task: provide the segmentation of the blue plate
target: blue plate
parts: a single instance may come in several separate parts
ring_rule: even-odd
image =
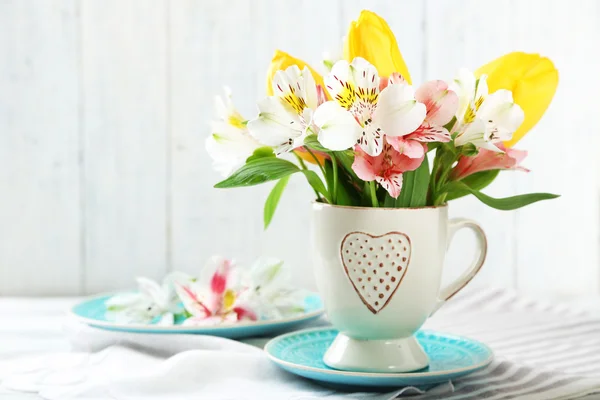
[[[108,330],[141,333],[174,334],[184,333],[203,334],[231,338],[240,338],[269,335],[275,333],[294,329],[305,323],[318,319],[324,312],[321,298],[315,294],[311,294],[305,298],[305,312],[299,315],[275,320],[264,320],[222,324],[215,326],[183,326],[178,320],[174,326],[162,326],[150,324],[128,324],[116,323],[107,319],[105,302],[113,295],[95,297],[73,306],[72,313],[76,319],[91,326]]]
[[[428,331],[419,331],[415,336],[429,357],[430,365],[426,368],[418,371],[406,373],[372,373],[350,372],[335,370],[328,367],[323,363],[323,355],[338,333],[334,328],[318,328],[298,331],[280,336],[273,339],[265,345],[265,350],[269,357],[280,367],[290,372],[303,377],[329,384],[357,387],[380,387],[424,386],[447,381],[473,372],[482,369],[492,361],[493,357],[492,351],[482,343],[470,339]]]

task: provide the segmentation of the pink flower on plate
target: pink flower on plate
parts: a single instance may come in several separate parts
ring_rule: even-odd
[[[407,171],[411,171],[417,169],[424,159],[425,151],[420,159],[412,158],[397,151],[388,143],[384,143],[382,152],[377,156],[374,157],[369,155],[358,146],[355,147],[355,159],[352,168],[356,173],[359,178],[365,181],[375,181],[385,188],[392,197],[396,199],[399,195],[402,187],[402,174]],[[420,147],[425,145],[419,143]]]
[[[471,157],[461,156],[457,164],[452,171],[452,176],[454,180],[459,180],[477,172],[483,171],[500,169],[505,170],[520,170],[525,172],[529,172],[529,170],[519,165],[527,155],[527,151],[510,148],[506,148],[500,143],[495,145],[503,152],[498,152],[481,148],[476,156]]]
[[[449,142],[451,138],[450,134],[444,126],[450,122],[457,110],[459,101],[457,94],[448,88],[448,84],[440,80],[435,80],[424,83],[415,93],[416,100],[426,105],[426,115],[425,119],[419,128],[414,132],[405,136],[387,137],[389,143],[398,151],[411,158],[421,158],[426,150],[421,144],[423,142]],[[391,78],[390,83],[394,83]]]
[[[211,258],[202,271],[201,276],[198,280],[179,281],[175,285],[176,290],[185,308],[192,316],[185,321],[183,325],[214,325],[226,322],[234,322],[242,320],[257,320],[256,313],[238,300],[244,289],[239,283],[239,278],[234,263],[230,260],[216,256]]]

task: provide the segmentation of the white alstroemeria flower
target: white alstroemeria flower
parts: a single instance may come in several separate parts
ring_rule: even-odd
[[[244,299],[257,313],[261,319],[277,319],[303,312],[305,308],[304,302],[308,293],[306,291],[297,289],[292,286],[290,272],[284,265],[283,261],[273,258],[261,257],[254,262],[244,279],[244,286],[248,288],[243,295]]]
[[[314,78],[306,66],[301,72],[297,65],[293,65],[284,70],[276,71],[272,81],[274,96],[270,96],[258,102],[259,116],[248,122],[248,128],[253,136],[260,142],[273,147],[278,155],[292,150],[303,145],[305,137],[309,134],[313,123],[313,113],[318,105],[317,89]]]
[[[244,164],[247,158],[261,145],[250,133],[246,126],[245,120],[233,105],[229,88],[225,88],[225,99],[217,96],[216,101],[216,105],[218,120],[211,123],[212,133],[207,139],[205,144],[206,149],[213,161],[213,167],[224,176],[228,176]]]
[[[175,273],[166,277],[161,285],[151,279],[140,277],[136,279],[139,287],[139,291],[135,293],[130,293],[114,296],[106,301],[106,305],[108,312],[107,317],[112,320],[118,323],[155,323],[159,325],[174,325],[174,315],[183,312],[183,308],[175,291],[174,282],[178,280],[189,279],[180,273]]]
[[[457,120],[451,132],[456,133],[455,144],[459,146],[472,142],[475,146],[498,152],[503,151],[494,144],[512,139],[513,134],[522,123],[524,119],[524,113],[520,106],[513,102],[512,92],[502,89],[489,95],[485,74],[477,79],[469,70],[461,69],[458,76],[449,87],[459,95],[459,106],[456,116]]]
[[[393,82],[380,92],[380,80],[376,68],[363,58],[357,57],[350,63],[344,60],[338,61],[325,79],[325,84],[334,100],[323,104],[315,111],[314,122],[319,129],[318,135],[319,143],[332,150],[344,150],[357,144],[370,156],[377,156],[382,152],[384,135],[396,137],[410,134],[418,128],[424,120],[426,113],[425,105],[416,101],[413,87],[400,80]]]

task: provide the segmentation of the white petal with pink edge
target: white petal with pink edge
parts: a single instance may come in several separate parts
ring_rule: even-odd
[[[401,191],[403,181],[403,177],[401,173],[397,173],[399,174],[394,174],[386,177],[382,177],[378,176],[374,179],[390,194],[391,197],[396,198],[398,197]]]
[[[415,100],[414,95],[414,91],[410,85],[390,85],[380,93],[379,99],[375,110],[373,114],[373,120],[374,124],[380,126],[386,135],[391,136],[403,136],[413,132],[423,123],[426,113],[425,105]]]
[[[386,139],[389,144],[397,151],[402,154],[410,158],[419,159],[423,157],[425,153],[425,149],[423,144],[415,139],[410,139],[406,137],[387,137]]]
[[[376,161],[370,157],[365,156],[362,152],[356,153],[352,168],[356,174],[359,178],[365,181],[372,181],[376,179],[377,175],[373,162]]]
[[[206,318],[212,315],[216,311],[217,303],[210,300],[211,295],[208,290],[201,289],[199,285],[194,283],[178,283],[175,287],[179,297],[183,304],[185,309],[192,315],[199,318]]]
[[[426,106],[426,121],[431,125],[443,126],[450,122],[456,113],[458,108],[459,99],[457,94],[453,91],[449,90],[447,83],[440,80],[434,80],[425,83],[416,90],[415,94],[415,98]]]
[[[436,126],[430,125],[426,122],[419,127],[415,133],[410,135],[411,139],[422,142],[448,142],[451,140],[451,136],[449,132],[446,128],[440,126]]]

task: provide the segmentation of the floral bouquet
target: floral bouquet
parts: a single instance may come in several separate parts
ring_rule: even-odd
[[[214,187],[225,188],[255,185],[269,181],[277,181],[266,201],[264,212],[265,228],[269,224],[279,200],[292,174],[302,173],[314,190],[317,201],[336,205],[390,208],[436,206],[467,195],[473,195],[487,205],[500,210],[512,210],[538,201],[558,197],[547,193],[526,194],[504,198],[492,198],[481,191],[496,178],[500,170],[528,170],[520,165],[528,152],[512,148],[540,119],[553,97],[558,81],[558,74],[551,61],[538,55],[518,52],[507,54],[472,72],[461,70],[453,81],[434,80],[426,82],[415,89],[393,34],[384,19],[369,11],[363,11],[357,21],[352,22],[344,44],[344,59],[324,61],[328,73],[323,77],[307,64],[280,51],[275,52],[268,75],[267,97],[258,102],[258,115],[248,121],[235,110],[228,93],[225,101],[218,100],[219,120],[213,124],[213,134],[207,139],[206,146],[217,170],[228,177]],[[306,162],[316,165],[320,174],[307,167]],[[292,161],[282,157],[289,154]]]
[[[196,278],[180,272],[175,272],[167,276],[161,284],[147,278],[137,278],[139,288],[138,292],[113,296],[106,301],[107,318],[118,323],[155,324],[165,326],[178,324],[198,326],[204,326],[243,321],[275,320],[299,314],[305,311],[304,303],[307,295],[306,291],[296,289],[291,286],[289,272],[280,260],[269,258],[260,258],[248,269],[239,266],[231,260],[214,255],[202,269],[200,277]]]

